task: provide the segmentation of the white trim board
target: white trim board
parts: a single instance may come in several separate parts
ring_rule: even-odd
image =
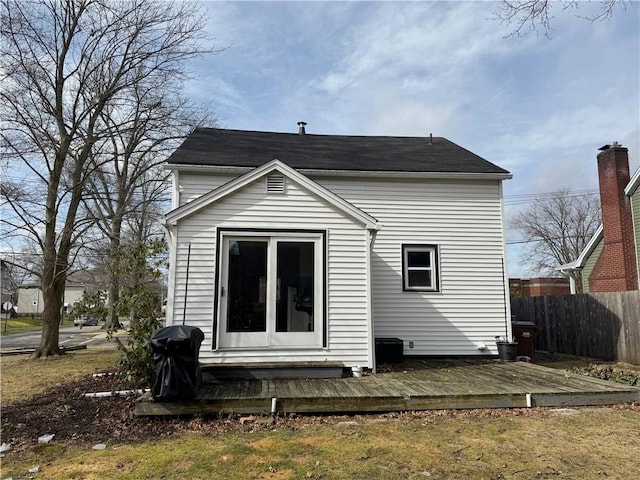
[[[324,187],[298,172],[281,161],[275,159],[247,173],[198,198],[167,213],[165,217],[165,223],[172,225],[178,221],[204,208],[237,191],[261,177],[277,171],[326,201],[341,211],[347,216],[364,225],[369,230],[379,230],[381,226],[378,220]]]

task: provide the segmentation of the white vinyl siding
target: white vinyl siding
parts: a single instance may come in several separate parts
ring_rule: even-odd
[[[203,172],[180,171],[178,178],[178,184],[179,204],[172,206],[176,208],[183,205],[221,186],[237,177],[239,175],[231,174],[213,174],[202,171]]]
[[[341,361],[348,365],[371,366],[369,345],[371,336],[368,326],[370,312],[367,307],[367,257],[368,233],[365,228],[289,180],[285,193],[268,194],[265,189],[265,180],[261,178],[227,197],[179,221],[175,240],[176,244],[175,293],[168,309],[172,313],[167,323],[182,323],[188,246],[191,242],[191,255],[188,292],[187,323],[200,328],[206,333],[200,352],[200,361],[204,363],[223,363],[305,361]],[[326,300],[326,314],[328,321],[327,348],[305,349],[249,349],[241,351],[213,351],[212,346],[212,330],[214,311],[214,287],[216,279],[216,227],[230,229],[327,230],[327,247],[326,270],[327,279]],[[180,173],[181,183],[186,176]]]
[[[503,273],[504,243],[500,180],[399,179],[311,176],[313,180],[378,220],[382,227],[375,235],[370,258],[370,278],[372,294],[368,299],[368,264],[369,234],[363,226],[358,225],[287,178],[286,194],[266,194],[264,177],[178,223],[176,243],[175,291],[168,293],[174,323],[181,323],[187,246],[192,242],[192,252],[187,323],[201,327],[206,335],[200,358],[205,363],[219,362],[238,363],[244,362],[314,360],[337,360],[349,365],[370,366],[368,315],[373,314],[373,328],[375,337],[396,337],[404,340],[404,355],[467,355],[497,353],[494,336],[505,336],[505,318],[508,314]],[[247,351],[234,356],[229,352],[211,351],[217,225],[226,228],[327,230],[327,294],[328,348],[321,351]],[[402,291],[402,244],[438,245],[439,292]],[[231,180],[233,176],[217,176],[202,173],[180,172],[179,179],[181,204],[194,199]],[[483,344],[490,350],[479,350]]]
[[[383,225],[377,234],[372,254],[372,295],[375,337],[397,337],[404,341],[405,355],[467,355],[497,353],[494,336],[505,335],[505,299],[503,269],[504,244],[499,181],[402,180],[356,181],[352,179],[321,178],[316,181],[370,214]],[[433,244],[439,247],[440,292],[402,291],[402,244]],[[490,351],[478,350],[483,343]],[[409,342],[413,342],[413,349],[409,349]]]

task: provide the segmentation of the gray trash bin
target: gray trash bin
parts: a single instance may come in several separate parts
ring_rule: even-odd
[[[497,340],[496,343],[497,346],[499,359],[503,361],[507,361],[511,362],[516,360],[517,354],[518,343],[516,342],[501,341]]]

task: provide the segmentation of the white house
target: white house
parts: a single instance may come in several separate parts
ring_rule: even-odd
[[[503,221],[502,182],[512,174],[444,138],[338,136],[306,134],[303,123],[298,134],[196,128],[166,162],[173,176],[173,209],[165,217],[170,240],[170,266],[166,324],[187,324],[201,328],[206,335],[199,354],[202,364],[338,362],[346,366],[375,367],[375,338],[401,338],[405,355],[432,356],[472,356],[496,354],[495,336],[510,335],[510,314],[504,266],[505,244]]]
[[[18,287],[17,292],[17,312],[21,315],[27,315],[38,316],[42,314],[44,309],[44,305],[43,294],[39,284],[33,283],[31,284],[24,284]],[[66,314],[71,309],[76,302],[80,301],[85,293],[96,289],[97,288],[93,285],[66,280],[63,302]]]
[[[42,292],[39,285],[35,284],[26,284],[18,287],[17,292],[17,304],[16,309],[19,315],[41,315],[43,311],[44,303]]]

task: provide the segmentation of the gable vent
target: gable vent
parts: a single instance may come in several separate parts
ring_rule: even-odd
[[[285,193],[285,177],[282,175],[268,175],[266,178],[266,187],[267,193]]]

